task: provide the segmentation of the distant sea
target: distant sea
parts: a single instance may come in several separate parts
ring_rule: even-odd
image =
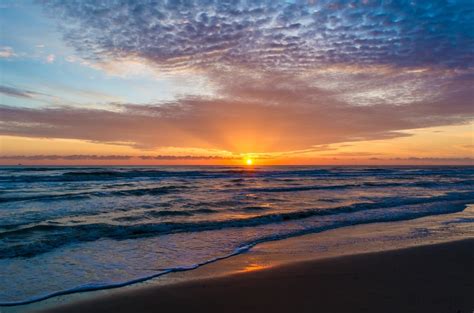
[[[469,204],[474,204],[474,167],[220,167],[18,167],[0,167],[0,305],[30,302],[65,293],[121,286],[180,270],[191,270],[203,264],[244,252],[259,243],[359,224],[408,220],[426,216],[460,212]],[[473,223],[470,219],[458,223]]]

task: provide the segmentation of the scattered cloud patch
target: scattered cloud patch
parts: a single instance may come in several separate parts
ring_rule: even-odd
[[[49,54],[46,58],[46,62],[49,63],[53,63],[55,61],[55,57],[56,58],[54,54]]]
[[[35,98],[36,96],[40,96],[45,95],[45,94],[29,90],[12,87],[0,85],[0,93],[9,96],[17,97],[22,98]]]
[[[6,46],[2,46],[4,47],[0,47],[0,58],[8,58],[15,57],[16,55],[16,54],[13,49],[13,48]]]

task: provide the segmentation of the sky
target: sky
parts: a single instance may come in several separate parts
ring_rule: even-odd
[[[57,0],[19,1],[1,0],[0,5],[0,164],[111,164],[243,164],[249,157],[257,164],[474,164],[474,1],[374,1],[273,0],[223,1],[203,0],[133,1]]]

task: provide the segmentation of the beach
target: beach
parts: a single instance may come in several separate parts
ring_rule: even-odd
[[[165,286],[146,287],[134,290],[118,292],[109,295],[67,304],[42,312],[224,312],[418,312],[471,312],[474,307],[474,299],[472,295],[474,291],[474,239],[465,240],[373,253],[369,253],[293,263],[272,268],[252,271],[215,278],[197,280]]]

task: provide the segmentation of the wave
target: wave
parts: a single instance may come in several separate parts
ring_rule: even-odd
[[[252,212],[256,212],[265,211],[270,209],[270,207],[260,206],[249,206],[239,209],[242,211]]]
[[[108,282],[92,284],[87,284],[68,289],[58,291],[37,296],[21,301],[0,302],[0,306],[12,306],[29,304],[45,300],[53,297],[65,295],[82,292],[89,292],[99,290],[103,290],[123,287],[156,278],[170,273],[188,271],[193,270],[205,265],[229,258],[244,253],[253,247],[249,245],[247,246],[242,246],[237,248],[231,253],[218,257],[213,258],[200,263],[193,264],[189,266],[173,267],[148,275],[135,278],[131,280],[114,283]]]
[[[0,203],[20,201],[36,201],[40,200],[45,201],[83,199],[94,197],[127,196],[143,196],[148,195],[152,196],[166,194],[172,192],[179,192],[193,187],[188,185],[174,185],[155,187],[128,189],[121,189],[106,191],[89,191],[69,193],[51,194],[42,194],[27,196],[0,196]],[[250,192],[291,192],[317,190],[335,190],[340,189],[363,188],[401,187],[413,187],[430,188],[460,186],[474,186],[474,180],[470,179],[463,180],[442,182],[428,181],[402,182],[367,182],[346,184],[330,185],[315,185],[293,186],[254,188],[245,189]],[[117,187],[128,187],[132,184],[124,184],[114,185]],[[240,187],[237,181],[232,187]],[[114,187],[106,186],[106,190]]]
[[[179,266],[163,269],[151,274],[142,276],[129,280],[118,282],[106,282],[80,285],[73,288],[57,291],[32,297],[24,300],[16,301],[8,301],[0,302],[0,306],[12,306],[28,304],[48,299],[57,296],[66,295],[81,292],[87,292],[99,290],[118,288],[145,281],[175,272],[180,272],[193,270],[205,265],[213,263],[222,260],[247,252],[255,246],[265,242],[275,241],[307,234],[316,233],[348,226],[381,222],[391,222],[418,218],[429,215],[451,213],[464,210],[464,204],[458,203],[449,208],[442,206],[443,208],[438,207],[434,210],[422,211],[414,212],[409,210],[397,213],[388,217],[384,214],[380,214],[370,218],[336,221],[331,224],[304,229],[282,234],[277,234],[266,236],[247,242],[242,242],[239,246],[229,253],[214,257],[199,263],[192,264],[187,266]]]
[[[99,168],[79,168],[72,170],[68,168],[0,168],[0,173],[4,172],[7,175],[0,175],[0,182],[61,182],[84,181],[105,181],[112,180],[146,178],[152,179],[175,178],[232,178],[236,179],[248,177],[265,177],[286,178],[297,177],[301,178],[310,177],[336,177],[345,178],[366,176],[375,177],[408,177],[432,175],[462,175],[466,176],[474,174],[474,167],[425,167],[421,168],[403,167],[342,167],[259,167],[251,169],[239,167],[226,168],[203,167],[198,170],[193,168],[162,167],[158,169],[154,168],[127,168],[113,167],[109,169]],[[29,174],[32,172],[40,172],[35,175]],[[10,175],[13,173],[21,175]]]
[[[293,192],[298,191],[321,190],[349,189],[352,188],[369,188],[392,187],[419,187],[430,188],[452,186],[470,186],[474,185],[474,180],[468,179],[470,180],[463,180],[451,182],[445,182],[421,181],[407,183],[407,182],[400,183],[398,182],[367,182],[351,184],[331,185],[316,185],[294,186],[273,187],[257,188],[250,188],[246,190],[253,192]]]
[[[453,192],[444,195],[427,198],[418,197],[401,199],[397,197],[387,197],[377,202],[361,203],[329,209],[312,209],[281,213],[275,213],[246,218],[232,219],[221,221],[175,222],[167,222],[127,225],[118,225],[102,223],[92,224],[66,225],[39,224],[28,227],[7,231],[0,233],[0,240],[4,242],[17,242],[17,244],[8,244],[0,246],[0,259],[20,257],[32,257],[71,243],[93,241],[103,238],[122,240],[134,238],[141,238],[175,233],[190,232],[196,232],[228,228],[258,226],[268,224],[302,219],[315,216],[321,216],[334,215],[378,209],[388,209],[403,206],[425,204],[458,202],[463,205],[474,202],[474,192]],[[24,242],[24,238],[35,238],[34,242]]]
[[[88,198],[94,196],[106,197],[109,196],[143,196],[148,195],[153,196],[167,194],[172,192],[176,192],[192,188],[191,186],[184,186],[168,185],[170,186],[152,187],[146,188],[124,189],[115,190],[109,191],[90,191],[71,193],[49,194],[27,196],[13,197],[0,197],[0,203],[5,202],[25,201],[40,200],[45,201],[62,200],[66,199],[70,200],[75,199],[81,199]]]
[[[207,209],[197,209],[195,210],[166,210],[164,211],[154,210],[143,212],[143,215],[138,215],[128,216],[116,218],[113,220],[120,221],[136,221],[150,218],[150,217],[154,218],[167,217],[180,217],[178,216],[186,217],[193,216],[197,214],[210,214],[218,212],[217,210]]]
[[[206,208],[201,208],[203,209],[182,210],[169,210],[165,211],[159,210],[154,210],[145,212],[145,215],[156,217],[177,216],[193,216],[197,214],[210,214],[217,213],[220,211]]]

